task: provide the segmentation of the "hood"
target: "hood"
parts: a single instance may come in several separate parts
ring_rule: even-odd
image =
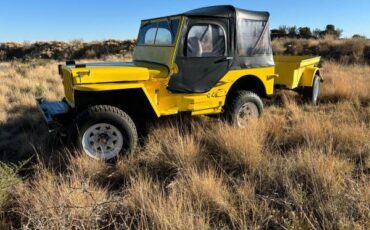
[[[144,81],[148,80],[153,77],[164,77],[168,76],[168,71],[167,67],[155,64],[142,63],[138,62],[102,62],[98,63],[83,63],[81,64],[69,63],[65,66],[73,76],[74,82],[76,84],[106,83],[119,82]]]

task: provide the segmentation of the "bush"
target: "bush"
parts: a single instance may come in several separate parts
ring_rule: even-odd
[[[344,64],[365,63],[369,63],[370,59],[370,43],[368,40],[359,38],[351,39],[344,39],[338,40],[335,36],[329,35],[321,39],[306,39],[284,38],[275,39],[272,43],[273,47],[274,54],[295,55],[309,55],[320,56],[327,60],[332,60],[340,62]]]
[[[19,170],[23,167],[24,164],[17,165],[13,164],[10,164],[10,165],[0,161],[0,212],[4,206],[7,205],[8,198],[10,190],[12,189],[14,185],[15,185],[21,181],[18,175]]]
[[[9,61],[19,59],[26,60],[39,58],[44,59],[65,60],[72,59],[95,58],[100,58],[106,55],[112,55],[116,54],[125,55],[133,52],[133,48],[136,42],[132,40],[117,41],[119,40],[107,40],[105,41],[99,41],[87,43],[82,41],[61,42],[57,41],[29,43],[13,43],[15,42],[0,43],[0,61]]]

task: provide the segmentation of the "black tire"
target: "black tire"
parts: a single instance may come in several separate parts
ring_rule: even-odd
[[[248,120],[252,118],[258,118],[262,116],[264,108],[263,103],[261,99],[258,95],[253,92],[249,91],[242,90],[237,92],[232,101],[229,101],[230,105],[227,105],[226,113],[229,121],[234,125],[242,128],[246,126],[242,125],[240,119],[241,112],[245,113],[245,112],[249,113],[244,115],[246,115],[244,119]],[[252,107],[249,110],[248,107]]]
[[[307,87],[303,88],[302,93],[303,99],[307,102],[314,105],[317,105],[320,97],[320,89],[321,81],[320,76],[316,75],[314,78],[312,87]]]
[[[118,108],[113,106],[105,105],[97,105],[91,107],[84,111],[79,115],[77,117],[74,124],[75,136],[75,147],[80,151],[94,158],[99,160],[103,160],[107,161],[116,159],[120,154],[128,155],[135,151],[138,141],[138,136],[136,127],[132,119],[125,112]],[[112,135],[104,135],[106,136],[111,136],[114,138],[114,133],[120,133],[122,138],[122,147],[120,148],[116,146],[114,148],[114,152],[120,151],[115,156],[107,159],[103,158],[95,157],[88,153],[84,148],[85,139],[85,135],[87,130],[95,130],[91,128],[99,124],[108,124],[108,126],[106,129],[106,133],[111,132]],[[103,135],[104,130],[100,131],[98,129],[99,134],[95,134],[99,137],[98,143],[100,140],[100,135]],[[110,137],[107,137],[105,143],[106,145]]]

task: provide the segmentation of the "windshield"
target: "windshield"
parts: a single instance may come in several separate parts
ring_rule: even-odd
[[[143,23],[140,29],[138,39],[138,45],[174,45],[176,38],[177,31],[179,26],[179,19],[175,19],[173,20],[168,20],[156,22],[151,22]]]

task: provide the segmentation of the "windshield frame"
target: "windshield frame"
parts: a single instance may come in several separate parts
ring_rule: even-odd
[[[160,47],[174,47],[177,45],[179,36],[181,30],[182,24],[182,17],[180,16],[174,16],[170,17],[165,17],[152,19],[142,20],[141,23],[139,31],[137,37],[137,42],[136,46],[141,46]],[[137,43],[139,42],[140,33],[143,27],[151,23],[156,23],[165,22],[167,21],[170,25],[172,20],[177,20],[179,21],[177,30],[174,38],[174,42],[171,44],[141,44]],[[170,31],[172,35],[172,33],[174,32]]]

